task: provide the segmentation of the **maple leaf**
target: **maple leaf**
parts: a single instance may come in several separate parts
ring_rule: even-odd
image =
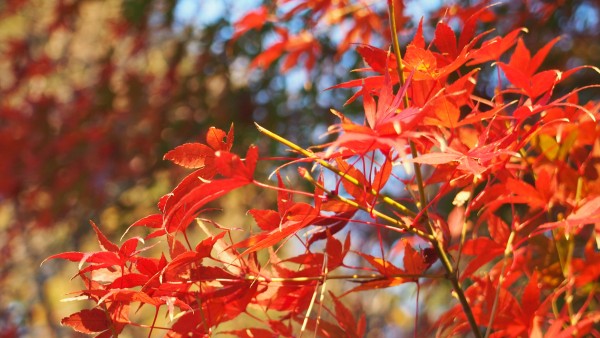
[[[390,76],[386,74],[384,86],[380,90],[377,103],[371,95],[371,88],[364,85],[362,91],[366,125],[360,125],[353,122],[337,111],[331,111],[340,118],[342,122],[339,126],[341,135],[329,147],[329,153],[338,148],[343,147],[350,149],[359,154],[364,154],[377,148],[383,153],[388,153],[392,150],[396,150],[399,154],[404,154],[407,142],[406,138],[424,115],[420,109],[411,107],[406,109],[401,109],[403,96],[410,83],[410,77],[405,85],[394,96]]]
[[[518,153],[510,149],[511,145],[510,141],[515,140],[516,134],[500,135],[491,137],[488,132],[479,136],[478,145],[470,149],[457,149],[441,144],[441,148],[445,148],[443,152],[432,152],[421,154],[417,157],[412,159],[407,159],[407,161],[433,165],[437,165],[453,163],[457,164],[457,169],[461,170],[465,173],[476,177],[480,177],[488,170],[493,168],[498,169],[505,165],[505,161],[502,161],[503,158],[518,157]],[[486,141],[485,137],[491,138]]]
[[[233,24],[234,30],[233,35],[231,39],[233,41],[237,40],[240,36],[253,29],[259,29],[263,27],[265,23],[269,22],[268,17],[268,9],[264,6],[260,6],[259,8],[252,10],[247,13],[237,21]]]
[[[149,279],[147,275],[134,273],[128,273],[116,278],[113,282],[107,285],[107,288],[111,289],[115,289],[119,288],[122,289],[127,288],[131,288],[145,285]]]
[[[62,319],[61,324],[72,327],[75,330],[82,333],[91,334],[102,332],[111,329],[111,322],[107,318],[105,311],[98,309],[85,310],[85,309],[80,311]]]
[[[100,248],[105,251],[115,252],[119,252],[119,247],[115,244],[109,241],[106,237],[100,230],[97,226],[93,221],[90,221],[90,225],[91,224],[93,229],[97,236]]]
[[[356,253],[363,258],[380,273],[385,276],[398,275],[406,272],[406,271],[393,265],[392,263],[384,259],[372,256],[361,252]]]
[[[350,248],[350,233],[347,233],[345,240],[343,244],[329,233],[327,233],[327,240],[325,250],[328,258],[327,261],[327,271],[332,271],[338,267],[343,266],[343,261]]]
[[[517,42],[517,46],[510,60],[509,65],[515,68],[520,70],[527,75],[531,76],[534,75],[537,70],[541,65],[552,47],[560,40],[560,37],[556,37],[550,41],[543,47],[538,50],[536,54],[532,58],[529,51],[520,37]]]
[[[186,143],[175,148],[164,155],[164,159],[169,160],[177,164],[187,168],[202,168],[206,166],[206,162],[210,162],[211,158],[214,157],[214,150],[204,144],[196,143]]]
[[[362,315],[358,324],[355,317],[352,313],[330,290],[329,294],[334,303],[335,309],[335,317],[337,321],[340,326],[344,331],[348,337],[363,337],[366,329],[364,320],[365,321],[364,315]]]
[[[215,154],[215,167],[218,173],[225,177],[229,177],[249,180],[252,181],[258,160],[258,148],[255,146],[250,146],[247,151],[245,160],[242,160],[238,155],[225,151],[217,151]]]
[[[503,246],[488,238],[484,237],[481,237],[466,241],[462,248],[462,253],[470,256],[474,256],[473,260],[470,261],[466,268],[461,271],[461,280],[473,275],[480,267],[503,254],[505,249]]]
[[[413,45],[408,45],[404,58],[404,62],[409,70],[414,70],[413,78],[415,81],[424,80],[431,80],[436,79],[439,75],[436,58],[432,52],[426,49],[419,48]]]
[[[352,293],[364,291],[369,291],[393,287],[412,281],[412,279],[408,279],[399,277],[393,278],[379,279],[363,282],[359,285],[344,293],[342,296]]]
[[[349,182],[348,179],[344,178],[341,180],[345,190],[356,200],[361,202],[366,200],[367,193],[366,189],[369,189],[371,185],[367,180],[362,172],[355,168],[355,166],[349,164],[341,158],[335,158],[338,167],[341,172],[358,181],[362,187],[360,187]]]
[[[204,178],[209,179],[214,175],[215,171],[214,165],[215,159],[215,152],[220,151],[229,151],[232,146],[234,135],[233,123],[228,133],[225,133],[223,130],[213,127],[208,130],[206,137],[207,145],[199,143],[187,143],[167,152],[164,156],[164,160],[169,160],[177,164],[187,168],[202,169],[195,174]]]
[[[396,77],[395,82],[393,80],[392,83],[398,83],[397,75],[395,72],[397,68],[396,56],[392,53],[370,45],[360,45],[356,47],[356,51],[362,56],[364,61],[370,66],[370,70],[374,71],[381,74],[389,73],[392,78]]]
[[[232,147],[234,139],[234,127],[232,123],[229,130],[226,134],[224,130],[214,127],[210,127],[207,132],[206,139],[207,145],[211,147],[215,151],[230,151]]]
[[[527,284],[523,293],[521,300],[521,306],[523,313],[526,317],[526,321],[532,324],[535,319],[536,313],[541,304],[540,298],[541,294],[541,289],[539,283],[539,273],[536,271],[534,271]]]
[[[404,248],[404,255],[403,260],[404,268],[408,274],[413,274],[417,274],[415,275],[421,274],[428,269],[431,264],[427,263],[422,253],[414,249],[411,245],[407,244]]]
[[[517,38],[520,33],[524,31],[521,27],[510,32],[503,37],[499,36],[493,38],[484,42],[480,48],[470,53],[471,60],[466,64],[469,66],[475,65],[494,60],[495,61],[499,61],[501,55],[502,55],[517,42]]]
[[[192,221],[207,203],[219,198],[233,190],[251,183],[258,159],[258,149],[254,146],[249,147],[245,161],[238,156],[229,152],[232,146],[233,138],[233,124],[228,133],[216,128],[210,128],[206,135],[207,142],[212,150],[212,156],[203,158],[206,166],[185,177],[172,192],[164,196],[158,204],[163,214],[162,230],[155,231],[150,237],[160,236],[165,233],[172,233],[178,231],[184,232]],[[138,221],[134,225],[140,225],[147,221],[156,226],[160,216],[154,216],[151,218]],[[208,180],[218,173],[227,178]],[[184,158],[188,158],[184,155],[180,154]]]
[[[207,182],[201,182],[185,194],[179,195],[171,195],[172,203],[165,207],[163,225],[167,233],[185,230],[206,204],[223,196],[233,190],[242,187],[251,183],[247,178],[239,178],[235,177],[224,179],[214,180]]]
[[[564,77],[562,72],[555,70],[542,71],[536,74],[536,72],[543,62],[552,47],[559,41],[560,37],[557,37],[549,42],[543,47],[532,57],[529,51],[521,38],[518,39],[516,48],[512,55],[509,64],[501,62],[498,64],[504,72],[509,81],[524,94],[534,99],[546,94],[550,94],[555,84],[563,80],[577,69],[570,71]]]
[[[232,246],[231,248],[248,247],[241,255],[245,255],[274,245],[284,239],[296,233],[303,228],[311,224],[317,219],[318,211],[308,204],[302,203],[296,203],[289,209],[288,209],[284,217],[282,217],[281,225],[277,228],[265,233],[261,233],[253,236]]]
[[[309,31],[303,31],[295,35],[291,35],[284,29],[277,30],[282,40],[273,44],[253,59],[250,64],[250,68],[260,67],[266,69],[285,52],[288,53],[285,59],[281,65],[281,72],[285,73],[297,64],[300,57],[305,55],[305,68],[310,72],[316,60],[316,55],[320,54],[320,47],[319,43]]]
[[[351,24],[347,30],[343,33],[344,39],[338,44],[338,51],[335,56],[338,58],[349,49],[351,44],[359,42],[363,43],[367,43],[370,41],[374,31],[380,31],[383,29],[382,22],[378,14],[370,8],[370,6],[358,4],[354,6],[358,6],[363,7],[358,10],[354,10],[351,12],[352,16]],[[404,17],[399,20],[408,19],[407,17]]]
[[[453,128],[457,126],[460,115],[460,111],[458,106],[451,100],[450,100],[445,96],[441,96],[433,99],[430,105],[424,110],[427,115],[424,119],[424,124],[429,125],[437,125],[448,128]]]
[[[445,153],[428,153],[419,155],[418,157],[410,160],[411,161],[423,164],[435,165],[451,163],[454,162],[459,163],[459,168],[468,172],[474,175],[481,175],[485,170],[485,168],[479,164],[477,160],[451,148],[448,148]]]
[[[45,259],[41,264],[44,264],[46,261],[57,258],[69,260],[75,262],[79,262],[81,268],[85,263],[92,264],[87,271],[97,270],[113,266],[124,267],[126,263],[130,261],[134,255],[144,250],[135,251],[139,242],[143,243],[143,239],[137,237],[131,238],[124,242],[120,247],[108,240],[105,236],[93,221],[89,221],[96,233],[99,244],[102,251],[88,253],[78,252],[67,252],[53,255]]]
[[[483,1],[472,6],[461,6],[458,4],[454,4],[440,7],[437,14],[438,17],[458,18],[463,23],[458,43],[458,48],[461,49],[468,44],[474,39],[478,22],[489,22],[494,20],[496,15],[489,9],[494,5],[489,5],[489,1]]]
[[[281,219],[278,212],[273,210],[264,210],[252,209],[248,211],[252,216],[255,220],[257,224],[262,230],[269,231],[279,227],[280,225]]]
[[[440,21],[436,27],[435,34],[433,42],[440,52],[450,60],[454,59],[458,56],[457,41],[456,36],[450,26],[444,22]]]
[[[453,57],[442,55],[442,62],[438,62],[438,58],[434,53],[427,49],[420,48],[414,45],[408,45],[404,59],[407,70],[415,70],[414,80],[418,82],[423,80],[430,81],[434,80],[436,85],[440,86],[441,82],[444,82],[449,75],[457,70],[471,58],[471,50],[478,40],[482,38],[485,34],[481,34],[466,45]],[[444,33],[439,33],[442,35],[449,35],[450,33],[443,29]],[[450,47],[442,44],[442,48],[452,48]],[[431,84],[426,84],[430,87],[435,87]],[[439,27],[445,27],[443,25]]]
[[[423,18],[421,18],[414,36],[413,39],[410,44],[411,44],[418,48],[424,49],[425,47],[425,40],[423,34]]]
[[[154,214],[143,217],[130,225],[130,228],[136,226],[142,226],[150,228],[159,228],[162,226],[163,222],[163,215],[161,214]]]

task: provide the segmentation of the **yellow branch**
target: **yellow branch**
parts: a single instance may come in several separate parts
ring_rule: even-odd
[[[414,217],[417,214],[405,206],[386,195],[380,193],[372,189],[368,189],[365,187],[354,177],[345,173],[321,158],[311,151],[301,147],[291,141],[284,138],[279,135],[272,132],[256,123],[255,124],[260,132],[281,143],[298,152],[308,158],[312,159],[324,167],[356,186],[381,199],[381,201],[393,207],[406,215]]]

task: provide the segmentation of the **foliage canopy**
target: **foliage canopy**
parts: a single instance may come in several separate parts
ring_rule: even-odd
[[[372,4],[349,1],[280,1],[254,9],[235,21],[228,48],[236,50],[246,35],[269,29],[276,34],[271,43],[262,46],[247,66],[285,73],[301,67],[306,74],[318,74],[322,56],[331,48],[339,59],[356,52],[364,63],[355,70],[359,77],[330,85],[329,93],[351,88],[354,94],[337,103],[326,120],[328,141],[313,145],[297,135],[288,136],[257,124],[260,133],[293,153],[285,158],[268,156],[253,144],[240,152],[234,144],[234,129],[209,128],[202,142],[184,143],[166,152],[163,158],[192,171],[158,201],[158,210],[132,223],[118,246],[92,221],[100,249],[94,252],[68,251],[49,256],[79,263],[77,276],[85,285],[72,299],[91,301],[92,306],[65,317],[61,323],[79,332],[105,337],[120,335],[127,326],[175,337],[226,334],[238,336],[294,336],[309,331],[319,336],[364,336],[372,326],[364,312],[349,310],[355,293],[390,291],[408,283],[417,287],[412,329],[418,334],[494,336],[537,336],[560,337],[600,335],[596,328],[600,313],[596,288],[600,274],[600,115],[596,84],[570,81],[581,73],[599,75],[595,66],[577,65],[568,69],[547,67],[546,59],[561,38],[551,37],[535,50],[524,41],[528,29],[515,25],[500,32],[483,28],[501,23],[502,13],[513,4],[493,6],[484,1],[473,6],[455,4],[438,9],[435,27],[422,20],[412,30],[403,1]],[[62,142],[33,160],[43,163],[54,154],[77,153],[80,137],[92,142],[109,159],[116,145],[101,142],[104,131],[121,128],[119,115],[134,109],[132,99],[125,98],[122,111],[95,106],[82,88],[68,93],[82,100],[75,110],[62,112],[73,119],[49,120],[48,132],[61,134],[64,122],[86,127],[62,136]],[[255,226],[219,223],[215,214],[218,200],[239,191],[274,195],[274,206],[248,208],[246,222],[252,219]],[[150,104],[161,108],[178,89],[176,71],[185,57],[182,43],[151,94]],[[145,31],[147,22],[133,6],[142,2],[123,2],[124,24],[114,23],[116,35],[128,30]],[[130,69],[100,68],[100,79],[110,95],[115,72],[122,72],[122,79],[141,80],[144,67]],[[91,192],[105,181],[92,181],[80,186],[67,172],[64,178],[37,186],[43,193],[74,185]],[[146,149],[139,161],[156,156],[149,145],[164,136],[160,129],[150,129],[149,137],[131,138],[134,145]],[[46,55],[40,54],[36,63],[26,65],[22,74],[39,79],[48,75]],[[436,318],[420,310],[435,293],[448,303]],[[539,3],[535,15],[547,21],[560,4]],[[79,164],[93,172],[105,172],[101,159],[90,154],[92,160]],[[171,122],[138,109],[139,117],[153,126]],[[58,97],[36,96],[33,105],[56,107]],[[133,59],[148,40],[131,40],[129,53]],[[2,185],[4,195],[17,194],[19,180]],[[21,124],[22,114],[7,105],[11,123]],[[14,57],[28,50],[15,42],[7,52]],[[371,232],[378,240],[363,246],[361,232]],[[155,314],[147,323],[137,310],[149,309]],[[8,85],[9,93],[19,92],[19,79]],[[337,29],[345,29],[342,39],[326,32]],[[243,321],[245,327],[232,329],[228,324]],[[52,26],[69,25],[58,17]],[[273,182],[264,177],[273,168]],[[170,25],[167,9],[163,25]],[[123,84],[132,91],[136,84]],[[54,219],[49,212],[45,224]]]

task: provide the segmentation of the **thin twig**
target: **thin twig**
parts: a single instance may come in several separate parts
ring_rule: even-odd
[[[282,137],[255,123],[258,131],[283,144],[305,156],[312,159],[321,165],[352,184],[381,199],[385,203],[393,207],[406,215],[415,217],[416,213],[387,195],[382,194],[374,189],[365,187],[354,177],[340,170],[326,161],[318,157],[316,154],[309,150],[303,148],[289,140]]]
[[[430,241],[432,245],[438,254],[443,265],[448,274],[448,278],[452,284],[454,290],[458,297],[466,317],[476,338],[481,338],[481,333],[475,320],[473,313],[463,290],[460,282],[450,261],[447,253],[435,235],[435,230],[432,225],[427,214],[426,208],[421,214],[426,220],[425,222],[432,237]],[[404,68],[402,61],[402,55],[400,51],[396,22],[394,0],[388,0],[392,40],[394,53],[396,57],[397,67],[401,87],[405,85]],[[426,204],[427,206],[422,175],[420,166],[417,162],[413,162],[419,192],[420,208],[425,208]],[[412,157],[416,158],[418,154],[414,143],[411,139],[410,144]],[[409,108],[409,101],[406,91],[403,100],[405,108]]]
[[[575,326],[578,321],[578,317],[575,312],[573,306],[573,297],[574,299],[573,290],[573,274],[572,263],[573,253],[575,245],[575,241],[570,227],[566,228],[567,251],[567,255],[565,264],[566,266],[566,273],[565,277],[567,280],[567,285],[565,301],[566,301],[569,318],[570,325]],[[577,182],[576,194],[575,199],[576,205],[579,206],[582,196],[583,182],[583,178],[579,175]]]
[[[246,275],[239,278],[209,278],[207,277],[205,281],[210,281],[230,283],[238,281],[241,279],[248,281],[254,281],[262,283],[305,283],[310,281],[321,282],[325,280],[346,280],[360,283],[388,279],[413,279],[417,278],[438,279],[443,279],[447,278],[447,274],[415,274],[404,273],[400,274],[392,274],[388,275],[374,274],[354,274],[332,275],[322,276],[324,275],[314,276],[282,277],[269,277],[250,275]],[[201,282],[205,280],[199,279],[201,280],[195,280]]]
[[[334,198],[342,202],[351,206],[362,210],[368,212],[374,216],[378,217],[407,231],[417,235],[427,240],[433,240],[433,236],[422,231],[414,227],[408,225],[400,220],[389,216],[377,210],[365,206],[360,204],[353,200],[351,200],[337,194],[333,194],[321,184],[315,181],[312,177],[307,170],[304,170],[303,178],[307,179],[313,186],[317,187],[330,195]]]

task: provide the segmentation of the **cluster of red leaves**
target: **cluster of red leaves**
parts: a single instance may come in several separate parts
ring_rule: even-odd
[[[251,67],[267,68],[275,61],[282,58],[281,71],[285,73],[302,61],[305,69],[309,72],[315,65],[317,59],[321,56],[322,44],[321,38],[329,34],[331,30],[339,30],[343,38],[336,46],[338,56],[349,50],[352,43],[368,43],[374,35],[381,34],[386,31],[386,22],[382,20],[383,16],[380,10],[367,2],[351,0],[343,0],[339,1],[323,0],[298,1],[294,0],[278,0],[273,8],[264,5],[257,9],[247,13],[234,24],[234,40],[251,30],[261,30],[267,25],[272,28],[278,37],[277,41],[267,46],[251,63]],[[292,21],[303,20],[303,30],[290,32],[291,28],[298,25]],[[397,11],[401,15],[403,5]],[[277,12],[270,15],[270,11]]]
[[[206,144],[196,143],[185,144],[167,153],[165,158],[185,167],[197,169],[182,181],[173,191],[162,198],[159,203],[160,213],[143,218],[131,225],[155,229],[145,238],[134,237],[125,241],[120,247],[107,239],[93,222],[101,251],[89,253],[69,252],[54,255],[48,259],[60,258],[80,263],[79,277],[85,282],[86,288],[77,295],[94,301],[97,305],[94,309],[81,311],[63,319],[62,323],[84,333],[95,333],[107,337],[119,334],[127,324],[131,324],[128,313],[132,303],[156,308],[157,313],[162,306],[173,321],[167,337],[201,336],[212,332],[216,326],[247,312],[248,307],[289,313],[285,318],[291,321],[301,321],[310,303],[311,295],[324,271],[332,271],[343,265],[343,260],[350,248],[350,236],[343,243],[329,234],[314,234],[315,239],[326,239],[326,254],[310,252],[282,261],[272,252],[270,262],[271,272],[260,265],[256,254],[259,250],[271,247],[311,224],[336,225],[341,221],[320,215],[318,206],[293,201],[292,196],[280,183],[278,210],[249,210],[263,232],[232,244],[230,230],[213,223],[216,232],[193,246],[187,238],[188,227],[210,202],[235,189],[252,183],[258,156],[257,148],[251,145],[244,160],[230,151],[233,140],[233,128],[228,133],[212,127],[207,134]],[[333,330],[339,334],[346,330],[360,337],[364,331],[364,318],[358,326],[349,311],[335,298],[333,310],[343,327]],[[156,237],[166,238],[169,252],[157,258],[146,258],[139,255],[154,246],[137,247],[147,240]],[[269,320],[265,322],[275,334],[290,336],[292,331],[291,322],[287,325],[278,320]],[[264,329],[249,329],[225,333],[251,336],[271,331]],[[318,328],[314,322],[308,325],[314,330],[329,330],[335,327],[332,323]],[[307,284],[292,281],[295,276],[315,278]],[[283,279],[274,287],[270,281]],[[300,267],[295,269],[288,265]]]
[[[435,284],[441,275],[453,282],[454,291],[466,298],[439,318],[435,326],[440,336],[464,335],[476,325],[499,337],[531,336],[578,337],[599,335],[600,305],[595,290],[600,273],[600,127],[599,102],[579,103],[578,92],[598,87],[572,89],[566,95],[555,95],[556,86],[582,67],[566,71],[539,70],[555,39],[533,55],[520,38],[522,28],[494,38],[491,31],[476,35],[476,23],[488,10],[482,7],[461,18],[459,36],[443,21],[437,25],[432,43],[427,45],[420,25],[406,50],[399,70],[396,54],[366,44],[356,48],[374,74],[336,87],[360,87],[353,99],[362,97],[365,122],[357,123],[335,111],[341,122],[330,129],[339,136],[322,153],[311,152],[265,130],[261,131],[302,153],[304,162],[314,162],[317,180],[303,167],[299,174],[315,186],[311,204],[294,201],[294,195],[278,175],[277,210],[249,210],[261,231],[236,241],[230,229],[213,223],[215,234],[208,231],[205,240],[191,244],[187,235],[190,225],[215,199],[246,185],[266,186],[253,180],[259,151],[251,146],[244,159],[230,152],[234,134],[211,127],[204,144],[186,144],[171,151],[164,157],[183,166],[197,169],[159,202],[159,212],[132,224],[153,230],[146,238],[165,238],[169,249],[158,258],[144,258],[137,246],[146,240],[131,237],[120,247],[107,240],[94,224],[102,251],[90,253],[69,252],[51,256],[81,263],[79,275],[87,287],[78,294],[96,303],[95,307],[64,318],[63,323],[83,332],[107,336],[119,333],[125,325],[133,324],[128,311],[132,303],[166,310],[170,318],[169,337],[198,336],[219,332],[241,336],[275,335],[290,336],[298,330],[311,330],[323,336],[362,336],[366,330],[365,316],[358,318],[339,299],[349,293],[391,287],[404,283]],[[351,221],[401,235],[403,239],[389,248],[381,242],[381,257],[352,249],[349,234],[342,240],[335,238]],[[325,297],[326,282],[350,267],[344,261],[349,254],[356,254],[375,277],[357,280],[359,275],[345,277],[361,283],[340,296]],[[497,67],[499,83],[492,98],[475,96],[480,68],[492,64]],[[333,1],[302,2],[289,12],[308,10],[315,21],[332,12]],[[265,324],[261,327],[220,332],[219,325],[245,314]],[[417,163],[432,169],[422,183],[393,169]],[[304,252],[283,260],[276,250],[294,236],[304,245]],[[263,8],[242,19],[236,34],[257,27],[266,14]],[[406,187],[408,198],[386,196],[384,192]],[[389,253],[402,253],[402,267],[389,260]],[[443,200],[454,200],[451,212],[444,212]],[[268,262],[258,259],[260,251],[268,251]],[[415,240],[424,240],[428,247],[418,250]],[[320,170],[331,170],[335,175],[321,175]],[[264,61],[276,58],[267,51]],[[438,279],[427,279],[431,271]],[[303,238],[298,233],[309,230]]]

